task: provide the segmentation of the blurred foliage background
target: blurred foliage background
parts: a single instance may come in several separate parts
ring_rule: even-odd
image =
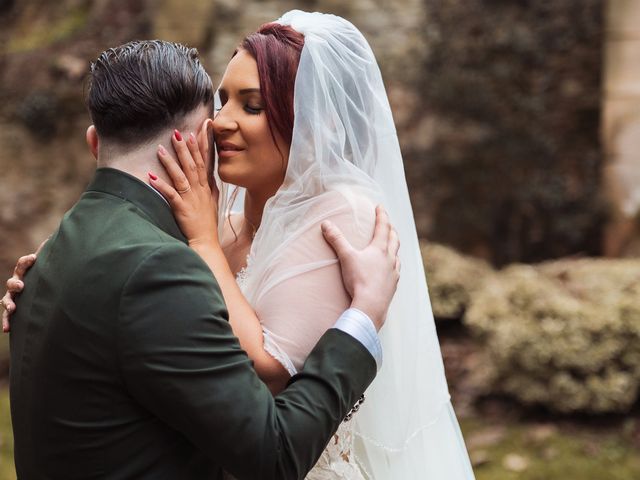
[[[0,0],[0,270],[9,275],[17,257],[30,252],[51,232],[88,183],[95,166],[83,143],[89,120],[82,101],[89,62],[105,49],[133,39],[160,38],[196,46],[216,84],[233,50],[244,35],[294,7],[344,15],[364,32],[379,60],[398,129],[440,338],[451,391],[478,479],[553,479],[616,480],[640,478],[640,269],[637,226],[640,171],[636,152],[640,77],[640,2],[633,0],[560,0],[552,2],[525,0],[306,0],[295,2],[284,0],[94,0]],[[14,479],[7,386],[8,336],[0,336],[0,480]]]

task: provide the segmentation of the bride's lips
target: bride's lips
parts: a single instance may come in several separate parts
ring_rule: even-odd
[[[217,144],[217,150],[219,158],[229,158],[234,156],[245,150],[229,141],[224,141]]]

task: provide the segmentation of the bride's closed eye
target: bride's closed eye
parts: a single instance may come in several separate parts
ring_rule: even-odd
[[[249,89],[243,89],[239,91],[239,96],[244,99],[245,103],[243,109],[248,113],[254,115],[260,114],[264,110],[263,106],[262,97],[259,89],[255,88],[251,88]]]
[[[254,115],[259,115],[263,110],[263,108],[259,106],[255,107],[248,104],[244,106],[244,110],[248,113]]]
[[[262,98],[259,88],[244,88],[238,90],[235,96],[240,101],[244,102],[243,110],[249,114],[255,115],[259,115],[264,109],[262,102]],[[229,100],[229,94],[227,90],[221,87],[218,91],[219,104],[215,106],[215,111],[219,113]]]
[[[261,106],[253,106],[249,104],[245,104],[243,108],[248,114],[257,115],[259,115],[265,109]],[[222,105],[216,106],[214,110],[217,112],[221,111],[225,104],[224,103],[220,104]]]

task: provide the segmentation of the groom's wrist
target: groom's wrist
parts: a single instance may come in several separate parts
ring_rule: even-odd
[[[333,327],[342,331],[348,334],[363,344],[371,354],[375,360],[378,370],[381,369],[383,356],[382,351],[382,347],[374,324],[367,314],[356,308],[348,308],[340,317],[336,322]]]

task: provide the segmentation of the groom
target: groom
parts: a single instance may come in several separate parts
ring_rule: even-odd
[[[303,368],[275,398],[259,378],[230,328],[220,289],[207,266],[187,245],[165,200],[146,183],[147,171],[161,172],[156,159],[157,143],[166,143],[176,124],[184,131],[198,131],[211,114],[213,94],[210,80],[193,49],[161,41],[133,42],[104,52],[93,65],[87,102],[94,125],[87,132],[88,143],[99,164],[94,179],[76,205],[67,213],[31,268],[11,326],[11,406],[17,474],[21,480],[54,479],[222,479],[224,469],[239,479],[300,479],[311,469],[338,425],[374,378],[380,354],[376,331],[381,327],[398,278],[394,265],[397,252],[385,214],[379,212],[373,244],[355,252],[333,226],[326,235],[340,258],[346,286],[359,310],[347,310],[319,341]]]

